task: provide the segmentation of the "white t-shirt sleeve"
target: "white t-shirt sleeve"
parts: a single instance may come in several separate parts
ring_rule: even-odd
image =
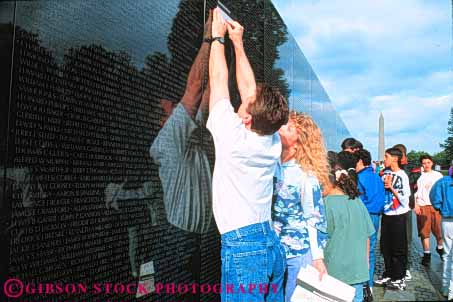
[[[234,109],[229,99],[223,99],[216,103],[213,108],[209,114],[209,116],[206,127],[210,131],[215,143],[217,144],[223,141],[229,141],[237,137],[236,134],[242,125],[242,121],[234,111]]]
[[[318,181],[310,178],[305,175],[303,178],[302,184],[301,186],[302,200],[301,199],[305,219],[307,220],[307,229],[309,236],[310,248],[313,260],[320,259],[324,259],[323,250],[318,244],[318,231],[316,227],[316,223],[320,222],[320,218],[319,213],[315,213],[315,203],[313,191],[314,187],[318,185]]]
[[[434,171],[427,173],[423,173],[419,178],[417,182],[417,191],[415,194],[415,200],[417,205],[422,206],[430,205],[431,203],[429,194],[430,194],[431,187],[433,186],[436,181],[443,177],[442,174],[436,171]]]
[[[410,205],[409,204],[409,200],[411,193],[409,179],[405,172],[403,171],[401,174],[403,186],[402,192],[399,195],[398,193],[398,197],[397,197],[401,204],[403,204],[406,206]]]
[[[419,205],[419,199],[421,194],[420,193],[422,185],[421,181],[422,177],[423,176],[420,176],[417,181],[417,191],[414,193],[415,201],[416,204]]]

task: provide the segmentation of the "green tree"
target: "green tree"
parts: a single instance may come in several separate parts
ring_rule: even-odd
[[[413,165],[417,165],[416,166],[420,165],[419,160],[419,158],[423,155],[428,155],[432,156],[434,162],[442,166],[448,166],[450,162],[444,151],[439,152],[432,155],[427,152],[423,151],[417,151],[411,150],[407,155],[408,162]]]
[[[450,160],[453,159],[453,108],[452,106],[450,113],[450,119],[449,117],[447,132],[448,130],[448,136],[445,140],[443,144],[440,144],[440,146],[444,149],[444,151],[448,161],[449,158]]]
[[[416,151],[412,150],[408,153],[407,154],[407,158],[408,162],[412,164],[417,165],[419,164],[419,160],[420,156],[424,155],[428,155],[430,154],[424,151]]]
[[[433,155],[433,159],[435,163],[440,165],[443,166],[448,166],[450,162],[445,151],[441,151]]]

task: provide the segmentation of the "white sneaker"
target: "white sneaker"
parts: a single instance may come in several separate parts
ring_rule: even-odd
[[[388,283],[391,279],[390,277],[383,277],[381,278],[376,280],[373,282],[377,285],[382,286]]]
[[[406,270],[406,274],[404,278],[402,278],[406,281],[408,281],[412,280],[412,278],[411,274],[409,270]]]
[[[391,281],[386,284],[386,289],[393,290],[398,290],[402,291],[406,289],[406,285],[404,279],[399,279],[401,280],[395,280]]]

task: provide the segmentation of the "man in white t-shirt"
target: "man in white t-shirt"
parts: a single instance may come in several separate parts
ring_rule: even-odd
[[[437,242],[437,246],[436,250],[441,257],[444,253],[443,247],[441,225],[441,216],[439,212],[433,208],[429,197],[431,189],[435,182],[444,177],[441,173],[433,170],[433,160],[431,156],[427,155],[422,155],[420,158],[420,162],[423,168],[423,172],[417,181],[417,191],[415,194],[415,207],[414,209],[417,216],[417,220],[418,232],[421,239],[424,252],[422,261],[422,265],[429,266],[431,257],[430,248],[430,233],[432,232],[435,237]]]
[[[285,254],[277,236],[270,224],[273,186],[273,175],[281,153],[281,143],[277,131],[288,120],[288,106],[286,101],[276,89],[264,85],[257,87],[251,67],[245,53],[242,40],[243,27],[235,21],[226,22],[221,15],[219,9],[215,9],[212,28],[211,52],[209,62],[209,73],[211,94],[209,104],[210,113],[207,126],[213,137],[216,157],[213,178],[213,210],[216,223],[222,238],[221,260],[222,258],[221,278],[222,290],[221,301],[283,301],[283,282],[285,267]],[[237,82],[242,104],[236,114],[229,100],[228,73],[224,50],[224,36],[227,30],[235,49]]]

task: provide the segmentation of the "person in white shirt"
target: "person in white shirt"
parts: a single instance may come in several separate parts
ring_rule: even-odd
[[[404,276],[405,278],[407,263],[407,251],[408,253],[406,230],[406,213],[410,210],[409,205],[409,198],[411,194],[408,176],[401,168],[401,161],[403,154],[398,148],[390,148],[385,151],[384,164],[386,168],[382,177],[386,191],[385,196],[384,214],[381,221],[381,239],[380,244],[382,253],[384,257],[385,269],[382,278],[375,281],[375,285],[385,285],[388,289],[399,290],[404,290],[406,287]]]
[[[433,170],[433,160],[431,156],[427,155],[422,155],[420,158],[420,162],[423,168],[423,172],[417,181],[417,191],[415,194],[415,206],[414,210],[417,216],[417,221],[418,233],[421,239],[424,252],[422,262],[423,266],[429,266],[431,258],[430,247],[430,233],[432,232],[435,237],[437,242],[437,246],[436,250],[441,257],[442,257],[444,253],[442,239],[441,220],[441,216],[439,212],[433,208],[430,198],[430,191],[435,182],[444,177],[441,173]]]
[[[235,21],[226,22],[216,7],[213,18],[211,50],[209,61],[209,83],[211,91],[209,105],[210,111],[207,126],[213,137],[215,148],[215,166],[213,176],[213,211],[215,220],[221,236],[221,282],[222,288],[221,301],[284,301],[283,290],[283,283],[285,267],[285,252],[275,232],[271,226],[271,207],[273,191],[273,177],[282,149],[278,129],[287,122],[289,112],[287,102],[277,89],[264,85],[257,87],[251,67],[245,54],[242,38],[244,28]],[[242,102],[236,114],[229,100],[228,79],[228,71],[225,58],[224,37],[227,29],[235,50],[236,62],[236,75],[239,92]],[[237,290],[233,292],[226,290],[228,285],[237,287],[241,285],[247,286],[247,291]],[[249,289],[249,284],[255,284],[256,288]]]

